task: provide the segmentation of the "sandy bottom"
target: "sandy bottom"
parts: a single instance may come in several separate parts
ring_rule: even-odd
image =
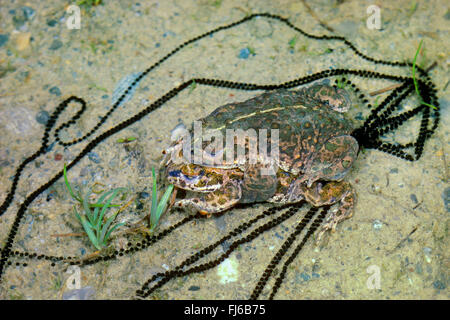
[[[352,218],[343,222],[319,247],[309,240],[289,268],[275,299],[448,299],[450,186],[448,182],[449,134],[448,87],[450,10],[446,1],[381,1],[381,31],[367,28],[367,4],[361,1],[307,1],[317,17],[353,43],[362,52],[372,57],[394,61],[412,60],[422,38],[425,44],[417,62],[426,68],[437,62],[430,74],[437,87],[441,111],[441,124],[425,145],[423,156],[418,161],[409,162],[375,150],[363,150],[346,178],[356,189],[357,201]],[[136,76],[186,40],[218,27],[238,20],[251,13],[268,12],[288,18],[290,22],[311,34],[329,34],[308,11],[301,1],[200,1],[169,0],[157,2],[106,1],[100,6],[81,9],[81,29],[67,29],[66,1],[9,2],[0,8],[0,200],[6,199],[16,169],[24,159],[40,148],[45,121],[63,99],[75,95],[87,100],[87,111],[75,125],[61,132],[61,140],[69,141],[90,131],[118,97],[118,87],[131,83]],[[277,21],[261,18],[218,33],[187,46],[144,77],[130,99],[117,109],[93,136],[98,135],[139,112],[172,88],[192,78],[210,78],[261,84],[277,84],[331,68],[364,69],[410,77],[410,70],[376,65],[359,58],[340,41],[317,41],[305,37]],[[85,189],[97,182],[97,188],[127,187],[129,191],[126,201],[135,199],[117,220],[131,223],[143,218],[149,211],[152,185],[151,168],[158,167],[162,150],[170,144],[170,130],[180,123],[187,125],[223,104],[247,99],[261,93],[197,86],[184,91],[152,113],[102,142],[69,171],[70,182]],[[130,299],[153,274],[173,268],[190,255],[215,242],[237,226],[267,209],[270,204],[259,204],[250,208],[237,208],[219,217],[189,223],[147,249],[111,261],[80,268],[79,284],[82,288],[91,287],[92,299]],[[208,271],[172,280],[149,297],[155,299],[247,299],[268,264],[310,206],[305,206],[297,215],[235,250],[225,264]],[[96,250],[85,237],[55,235],[83,232],[71,209],[74,204],[60,179],[30,204],[22,219],[12,250],[60,256],[87,256]],[[13,265],[6,268],[0,283],[0,299],[61,299],[70,293],[68,265],[59,262],[53,268],[48,261],[31,260],[26,267]],[[94,136],[67,149],[57,144],[24,168],[12,205],[0,218],[0,247],[4,245],[19,207],[26,197],[62,169],[64,163],[70,163]],[[387,138],[404,144],[418,132],[421,120],[419,116]],[[366,94],[389,86],[393,82],[350,77]],[[354,106],[347,115],[358,126],[369,112],[354,95]],[[174,211],[161,217],[159,231],[183,219],[186,213]],[[58,118],[57,127],[75,114],[80,106],[74,103]],[[117,248],[124,247],[130,239],[120,234],[110,243]],[[221,254],[229,244],[225,243],[209,255],[210,260]],[[375,273],[380,275],[379,288],[368,285]],[[412,98],[401,105],[406,110],[413,108],[418,101]],[[268,298],[274,279],[263,290],[261,298]],[[371,104],[379,103],[387,93],[371,98]],[[118,138],[138,138],[130,143],[118,143]],[[279,264],[274,273],[282,271]]]

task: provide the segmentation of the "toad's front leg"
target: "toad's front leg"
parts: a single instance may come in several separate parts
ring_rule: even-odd
[[[212,192],[202,193],[196,193],[200,195],[198,196],[180,200],[175,202],[174,207],[178,207],[185,208],[187,207],[192,208],[200,213],[205,215],[209,215],[213,213],[217,213],[228,209],[236,205],[241,198],[242,194],[240,183],[236,181],[230,181],[217,190]]]
[[[353,209],[356,198],[354,190],[350,183],[343,181],[331,181],[324,184],[320,182],[314,182],[310,188],[302,184],[302,192],[306,200],[314,206],[316,207],[338,203],[339,205],[336,211],[329,213],[317,237],[317,242],[319,242],[324,233],[329,230],[333,232],[335,231],[336,225],[342,221],[351,217],[353,212]]]

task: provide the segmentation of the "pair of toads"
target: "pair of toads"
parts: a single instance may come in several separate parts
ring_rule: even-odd
[[[240,203],[266,202],[281,203],[293,203],[305,200],[313,206],[319,206],[337,204],[337,209],[329,214],[320,234],[328,230],[334,230],[339,222],[351,216],[355,200],[355,194],[351,185],[343,179],[350,169],[358,153],[358,142],[351,135],[353,124],[342,115],[349,109],[351,102],[348,92],[343,89],[323,84],[318,84],[298,90],[279,90],[262,94],[244,102],[227,104],[218,108],[206,117],[199,120],[203,129],[218,132],[224,137],[229,129],[247,131],[251,129],[258,131],[265,129],[270,132],[277,128],[278,139],[266,143],[269,150],[277,148],[277,157],[269,156],[269,151],[257,153],[256,161],[249,161],[250,153],[256,150],[251,146],[258,142],[250,136],[243,139],[234,138],[234,146],[218,144],[213,152],[203,154],[215,159],[214,164],[206,158],[192,160],[192,154],[186,153],[192,147],[199,146],[207,150],[207,141],[200,141],[194,134],[194,126],[187,133],[190,139],[178,138],[163,152],[164,156],[162,163],[167,180],[177,188],[187,190],[186,198],[176,201],[173,205],[184,208],[188,207],[203,214],[210,214],[224,211]],[[243,157],[238,161],[233,153],[234,161],[227,161],[226,152],[237,153],[237,149],[243,151]],[[185,149],[187,139],[189,146]]]

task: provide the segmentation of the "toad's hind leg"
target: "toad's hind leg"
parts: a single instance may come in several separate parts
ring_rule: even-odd
[[[304,174],[300,182],[306,182],[309,187],[311,187],[312,183],[318,180],[329,181],[340,181],[347,174],[357,156],[358,148],[358,143],[355,138],[349,135],[344,135],[330,138],[308,163]]]
[[[230,182],[213,192],[201,193],[200,196],[180,200],[174,203],[174,207],[179,207],[184,208],[188,207],[192,208],[202,214],[207,215],[214,213],[220,212],[228,209],[232,207],[238,203],[241,198],[242,194],[241,187],[237,182]]]
[[[337,224],[344,220],[349,218],[352,216],[354,204],[356,198],[354,190],[350,183],[343,181],[331,181],[323,185],[319,182],[315,182],[310,188],[303,186],[303,194],[306,200],[314,206],[318,206],[331,205],[338,202],[338,207],[336,211],[331,211],[328,215],[317,237],[317,242],[319,242],[324,233],[329,230],[334,232]]]

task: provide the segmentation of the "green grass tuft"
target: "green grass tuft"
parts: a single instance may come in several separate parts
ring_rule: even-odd
[[[107,210],[112,207],[118,207],[121,205],[112,204],[113,199],[120,193],[124,193],[127,189],[123,188],[117,188],[103,193],[99,198],[96,203],[90,203],[89,198],[92,193],[91,189],[82,197],[81,193],[75,194],[67,178],[66,165],[64,164],[63,174],[65,183],[69,193],[73,199],[77,201],[84,210],[81,214],[77,211],[76,206],[73,207],[74,212],[92,244],[99,250],[103,249],[106,246],[112,232],[124,224],[122,223],[114,224],[114,221],[120,211],[119,210],[106,219]]]
[[[415,55],[413,62],[412,71],[412,75],[416,93],[419,97],[421,105],[422,104],[437,110],[437,108],[433,105],[424,102],[420,94],[418,87],[418,83],[415,76],[416,65],[416,61],[422,45],[423,41],[424,40],[421,40],[418,48]]]
[[[157,189],[158,190],[157,186],[155,170],[156,169],[152,168],[153,183],[152,196],[152,203],[149,222],[149,232],[153,232],[157,225],[162,215],[165,211],[174,187],[172,184],[168,186],[162,197],[158,203]]]

